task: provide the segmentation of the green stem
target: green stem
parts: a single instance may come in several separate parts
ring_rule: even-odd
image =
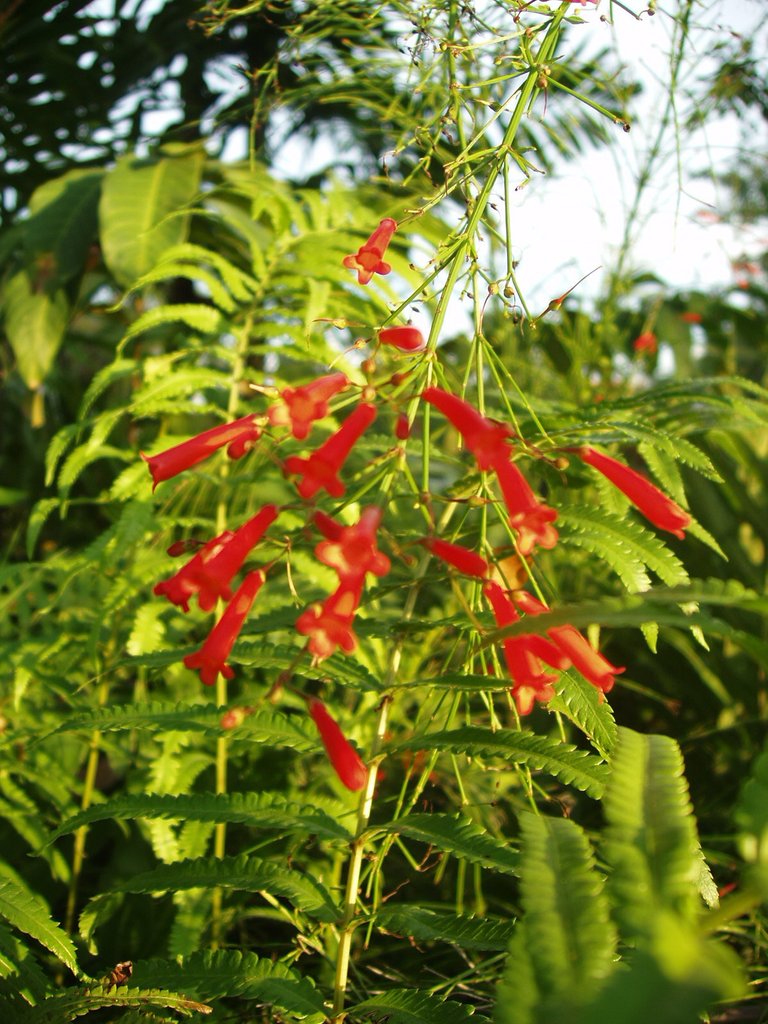
[[[253,322],[253,314],[249,313],[242,328],[238,334],[229,393],[227,412],[230,419],[236,415],[238,404],[240,382],[243,376],[248,345]],[[228,787],[228,737],[223,735],[217,738],[215,761],[215,789],[217,794],[226,794]],[[221,888],[215,888],[212,893],[211,914],[211,945],[214,950],[219,947],[222,935],[222,914],[223,892]],[[221,859],[226,855],[226,822],[219,822],[215,825],[214,836],[214,857]],[[223,489],[216,510],[216,533],[220,535],[227,527],[227,504]],[[216,699],[218,708],[225,707],[228,702],[228,691],[227,680],[219,674],[216,684]],[[222,477],[224,481],[229,474],[229,466],[226,462],[222,469]]]

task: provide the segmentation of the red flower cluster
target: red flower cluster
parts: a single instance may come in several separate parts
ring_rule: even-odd
[[[296,627],[299,632],[309,637],[308,650],[318,659],[326,658],[340,647],[347,652],[354,650],[357,644],[352,625],[362,594],[366,573],[381,577],[390,571],[390,559],[377,549],[376,533],[382,518],[382,510],[372,505],[363,511],[356,525],[344,527],[322,512],[315,513],[314,521],[325,539],[316,546],[315,553],[318,560],[336,571],[340,586],[321,604],[311,605],[297,620]]]
[[[200,649],[184,658],[185,666],[198,671],[203,684],[213,685],[220,674],[229,679],[234,673],[227,660],[265,578],[263,570],[249,571],[233,594],[234,580],[281,511],[276,505],[267,505],[234,531],[228,530],[202,544],[181,569],[153,590],[187,612],[195,595],[202,611],[211,611],[221,599],[227,606]],[[345,525],[318,509],[311,521],[322,537],[315,547],[316,560],[335,571],[339,584],[325,599],[306,608],[295,621],[296,632],[307,638],[306,648],[315,660],[324,660],[339,650],[349,653],[357,647],[354,625],[368,574],[381,578],[390,571],[390,560],[377,546],[383,511],[373,505],[362,510],[356,523]],[[537,549],[553,549],[558,542],[557,511],[538,498],[519,465],[514,432],[507,424],[488,418],[465,400],[438,386],[426,387],[421,396],[454,426],[481,473],[491,474],[503,501],[521,565],[526,566]],[[300,386],[283,388],[264,416],[253,414],[214,428],[154,456],[145,456],[155,487],[225,448],[230,458],[239,458],[260,440],[264,424],[286,429],[298,442],[307,439],[315,423],[329,415],[329,401],[351,385],[344,372],[329,373]],[[514,699],[520,715],[553,698],[557,673],[573,667],[604,695],[624,669],[610,664],[571,624],[549,628],[544,636],[533,633],[502,637],[501,645]],[[355,406],[337,430],[311,452],[286,458],[283,465],[284,474],[295,476],[299,496],[309,502],[322,490],[335,499],[346,493],[341,473],[355,445],[377,417],[377,407],[366,399]],[[482,590],[499,630],[548,611],[547,606],[524,590],[507,590],[496,581],[500,568],[474,550],[438,537],[430,537],[422,543],[449,568],[481,582]],[[569,450],[616,485],[652,523],[682,539],[692,517],[638,472],[589,446]],[[307,704],[328,756],[342,783],[353,791],[364,787],[368,769],[320,701],[311,697]],[[391,269],[383,258],[398,223],[386,217],[355,254],[344,257],[344,266],[357,271],[360,285]],[[378,342],[409,353],[426,347],[421,331],[409,325],[385,327],[378,331]],[[396,436],[405,442],[411,431],[412,411],[397,415]],[[647,331],[634,341],[636,351],[656,352],[656,337]],[[190,548],[184,540],[172,546],[179,553]]]
[[[437,387],[428,387],[423,393],[424,399],[439,409],[457,429],[480,469],[494,473],[506,505],[510,525],[515,531],[518,554],[527,559],[537,547],[550,550],[557,544],[556,511],[538,500],[518,465],[512,461],[511,429],[485,417],[467,402]],[[611,690],[616,675],[623,671],[599,654],[573,626],[567,625],[548,629],[546,638],[533,634],[503,639],[503,650],[508,671],[513,683],[511,690],[520,714],[528,714],[536,702],[547,702],[553,695],[552,685],[557,677],[545,670],[544,665],[561,671],[572,666],[603,694]],[[588,446],[575,450],[581,459],[601,472],[627,495],[640,511],[655,525],[681,538],[692,518],[672,500],[638,472]],[[548,610],[545,605],[524,591],[508,592],[492,579],[490,564],[474,551],[438,538],[423,541],[431,552],[460,573],[486,581],[483,592],[490,604],[498,627],[502,628],[520,620],[519,611],[527,615],[536,615]]]
[[[636,353],[647,353],[653,356],[657,351],[658,345],[656,336],[651,330],[640,334],[633,342],[633,348]]]

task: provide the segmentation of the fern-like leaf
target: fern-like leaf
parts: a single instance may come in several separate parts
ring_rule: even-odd
[[[371,997],[355,1005],[348,1011],[353,1018],[375,1016],[376,1021],[386,1019],[389,1024],[465,1024],[468,1020],[479,1024],[487,1019],[474,1013],[472,1007],[413,989],[390,989],[378,995]]]
[[[558,740],[526,732],[508,729],[492,730],[469,726],[449,731],[420,734],[389,749],[439,750],[454,753],[463,753],[475,757],[498,757],[548,773],[596,798],[600,798],[609,773],[608,766],[594,755]]]
[[[603,880],[595,869],[592,851],[582,830],[573,821],[525,814],[521,818],[523,841],[521,861],[521,885],[524,916],[518,924],[521,934],[515,938],[499,992],[496,1020],[501,1024],[523,1021],[553,1021],[567,1018],[574,1007],[587,1001],[610,972],[615,953],[616,935],[610,920],[607,900],[603,891]],[[516,953],[525,946],[528,967],[524,975],[527,991],[520,993]],[[519,995],[526,1012],[523,1017],[514,1006]]]
[[[287,867],[242,855],[235,857],[206,857],[164,865],[148,872],[142,872],[113,887],[110,892],[96,897],[92,903],[110,897],[112,893],[153,893],[215,887],[252,892],[264,891],[276,896],[286,897],[297,908],[322,921],[331,922],[339,917],[339,911],[327,889],[308,875]],[[102,918],[92,909],[90,915],[98,926]]]
[[[153,1008],[169,1008],[185,1019],[197,1014],[207,1015],[212,1012],[213,1007],[174,992],[154,989],[139,989],[123,987],[104,987],[100,986],[76,988],[49,997],[37,1006],[25,1009],[19,1016],[15,1024],[64,1024],[97,1010],[108,1008],[133,1008],[147,1011]]]
[[[339,821],[345,812],[341,806],[326,802],[328,809],[322,809],[318,800],[311,805],[301,805],[278,793],[251,793],[172,795],[143,794],[122,796],[91,807],[73,816],[52,833],[49,842],[96,821],[145,819],[210,821],[215,822],[236,822],[262,829],[280,829],[290,832],[312,834],[331,839],[350,839],[350,834]]]
[[[612,870],[609,877],[620,923],[629,937],[651,930],[655,917],[664,909],[690,920],[696,911],[700,872],[700,848],[679,747],[671,738],[655,735],[645,736],[621,727],[613,756],[611,778],[605,793],[604,806],[607,823],[602,853]]]
[[[281,1010],[312,1019],[319,1014],[319,1020],[325,1020],[326,1014],[322,997],[310,981],[282,963],[259,957],[254,954],[231,950],[221,951],[202,951],[178,960],[152,960],[135,962],[132,976],[128,984],[133,985],[181,989],[203,1000],[212,1000],[222,997],[248,999],[264,1004],[269,1003]]]
[[[51,952],[76,975],[79,973],[75,949],[68,935],[56,924],[51,920],[47,907],[40,899],[9,880],[0,881],[0,915],[8,921],[12,926],[29,935]]]
[[[382,826],[377,826],[375,830],[399,834],[429,845],[458,857],[505,873],[516,874],[519,868],[518,854],[505,841],[495,838],[481,826],[466,817],[435,813],[431,814],[411,814]]]
[[[378,909],[375,915],[374,922],[377,928],[412,938],[418,942],[435,941],[447,942],[468,949],[499,951],[507,949],[514,926],[510,921],[485,917],[481,918],[436,911],[412,904],[385,906]]]

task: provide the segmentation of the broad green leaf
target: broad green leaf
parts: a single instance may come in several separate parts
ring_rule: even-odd
[[[557,740],[527,732],[509,729],[493,730],[469,726],[450,731],[427,733],[412,737],[408,740],[391,746],[390,750],[412,749],[419,750],[436,750],[465,754],[475,757],[498,757],[548,773],[596,798],[600,797],[609,774],[609,767],[593,754]]]
[[[398,834],[430,845],[465,860],[506,873],[517,874],[519,869],[518,853],[505,841],[495,837],[480,825],[465,817],[437,813],[429,814],[413,813],[382,826],[375,826],[375,830]]]
[[[48,910],[44,903],[35,896],[10,881],[0,881],[0,916],[4,917],[12,926],[29,935],[51,952],[76,975],[79,973],[75,949],[68,935],[56,924],[51,920]]]
[[[51,369],[64,335],[69,317],[69,303],[63,290],[48,291],[45,287],[35,288],[27,271],[20,271],[4,284],[1,298],[7,338],[16,358],[17,369],[25,384],[32,390],[38,389]]]
[[[30,201],[31,216],[23,223],[25,244],[29,255],[49,254],[53,257],[52,273],[56,281],[63,283],[83,271],[91,244],[96,240],[98,204],[103,171],[75,170],[45,184],[34,193]]]
[[[601,853],[610,867],[609,880],[619,922],[629,937],[650,932],[657,915],[663,911],[673,912],[683,919],[692,919],[697,911],[701,860],[700,848],[680,751],[673,739],[656,735],[645,736],[621,727],[618,742],[613,752],[611,776],[605,793],[604,808],[607,821]]]
[[[154,266],[164,251],[185,239],[188,228],[188,215],[179,215],[197,195],[204,158],[203,148],[188,149],[178,155],[142,160],[131,154],[124,156],[104,178],[99,209],[101,240],[105,262],[119,284],[127,287]]]
[[[349,839],[350,832],[339,822],[343,809],[329,801],[314,801],[312,805],[302,805],[278,793],[249,793],[174,795],[145,794],[122,796],[91,807],[73,816],[52,833],[49,842],[95,821],[145,819],[237,822],[259,829],[279,829],[291,832],[313,834],[327,838]],[[322,808],[321,803],[327,805],[327,810]]]

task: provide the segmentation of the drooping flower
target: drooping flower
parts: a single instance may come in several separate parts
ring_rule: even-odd
[[[472,452],[481,470],[490,470],[496,460],[508,458],[508,448],[505,442],[514,435],[510,427],[486,418],[468,402],[440,388],[432,386],[425,389],[421,395],[424,399],[438,408],[461,434],[466,445]]]
[[[248,555],[278,515],[278,509],[273,505],[268,505],[235,531],[226,531],[203,546],[201,550],[172,577],[157,584],[152,591],[157,595],[164,596],[187,613],[191,597],[197,594],[200,608],[204,611],[212,610],[219,598],[228,601],[231,596],[230,583]]]
[[[345,268],[358,270],[358,283],[364,285],[369,283],[374,273],[385,275],[391,272],[391,265],[384,261],[383,257],[394,233],[397,228],[397,222],[391,218],[384,218],[365,243],[358,249],[356,254],[346,256],[342,261]]]
[[[625,671],[624,667],[616,667],[590,645],[587,639],[573,626],[569,625],[554,626],[547,630],[547,635],[557,647],[569,660],[572,665],[594,686],[603,693],[609,692],[614,684],[616,675]],[[549,610],[545,604],[527,592],[521,590],[513,593],[513,600],[519,608],[529,615],[537,615]]]
[[[306,458],[292,456],[286,460],[285,467],[289,473],[301,475],[303,479],[297,484],[300,495],[305,498],[311,498],[319,489],[324,489],[333,497],[341,497],[346,489],[337,475],[355,443],[376,417],[376,409],[372,404],[361,403],[342,424],[340,428],[314,452]]]
[[[398,414],[395,426],[395,434],[398,440],[406,440],[409,438],[411,431],[411,425],[407,414],[405,413]]]
[[[448,542],[438,538],[429,538],[424,541],[425,546],[434,554],[442,560],[464,574],[482,579],[487,577],[490,572],[490,567],[487,561],[475,552],[463,546]]]
[[[703,318],[701,313],[693,311],[685,311],[680,314],[680,318],[684,323],[694,324],[701,323]]]
[[[321,603],[313,604],[300,615],[296,622],[296,628],[298,632],[309,637],[308,650],[318,659],[327,658],[339,648],[349,653],[356,649],[357,640],[351,626],[362,594],[362,580],[357,586],[351,587],[342,583],[339,588]]]
[[[691,516],[669,497],[640,473],[621,462],[597,451],[590,446],[584,446],[576,450],[582,460],[597,470],[626,495],[639,511],[652,523],[659,528],[670,532],[680,539],[684,539],[684,531],[691,523]]]
[[[426,347],[426,342],[420,330],[410,325],[394,326],[381,329],[378,333],[379,340],[383,344],[392,346],[406,352],[419,351]]]
[[[229,680],[235,673],[226,661],[257,594],[264,582],[264,577],[260,571],[254,571],[247,575],[208,636],[200,650],[184,657],[183,662],[187,668],[197,670],[203,683],[210,686],[215,684],[219,673]]]
[[[298,439],[306,438],[313,422],[328,415],[328,400],[346,388],[350,382],[344,373],[335,373],[320,377],[304,385],[295,388],[287,387],[280,392],[281,402],[270,407],[266,412],[272,426],[290,426],[293,436]]]
[[[656,354],[658,346],[656,336],[652,331],[647,331],[640,334],[633,342],[633,348],[636,353],[642,353],[646,352],[650,355]]]
[[[504,499],[512,528],[517,531],[517,543],[519,554],[524,557],[530,555],[536,546],[546,549],[552,549],[556,544],[559,537],[557,529],[552,525],[557,518],[556,510],[539,501],[517,465],[506,458],[496,461],[493,465]]]
[[[256,414],[250,414],[235,421],[214,427],[190,439],[153,456],[148,456],[142,452],[141,456],[148,464],[153,480],[153,490],[162,482],[203,461],[219,449],[226,446],[229,457],[235,459],[239,458],[254,445],[261,435],[261,427],[256,423]]]
[[[365,765],[357,752],[344,735],[340,727],[327,710],[324,704],[316,698],[310,698],[308,702],[309,712],[316,725],[328,757],[341,782],[352,791],[359,791],[365,784],[368,772]]]
[[[567,667],[570,663],[565,656],[544,638],[532,635],[521,635],[505,638],[502,642],[507,668],[513,683],[511,692],[521,715],[529,714],[536,701],[545,703],[554,697],[553,683],[557,677],[544,672],[542,661],[559,669]],[[497,625],[500,629],[520,620],[517,610],[505,591],[496,582],[487,582],[483,591],[491,605]]]
[[[389,558],[377,548],[376,533],[382,518],[382,509],[371,505],[361,513],[357,524],[350,526],[341,526],[324,514],[316,514],[314,521],[326,538],[316,546],[315,553],[319,561],[336,571],[342,584],[354,587],[361,583],[368,572],[380,577],[386,575],[391,568]]]

